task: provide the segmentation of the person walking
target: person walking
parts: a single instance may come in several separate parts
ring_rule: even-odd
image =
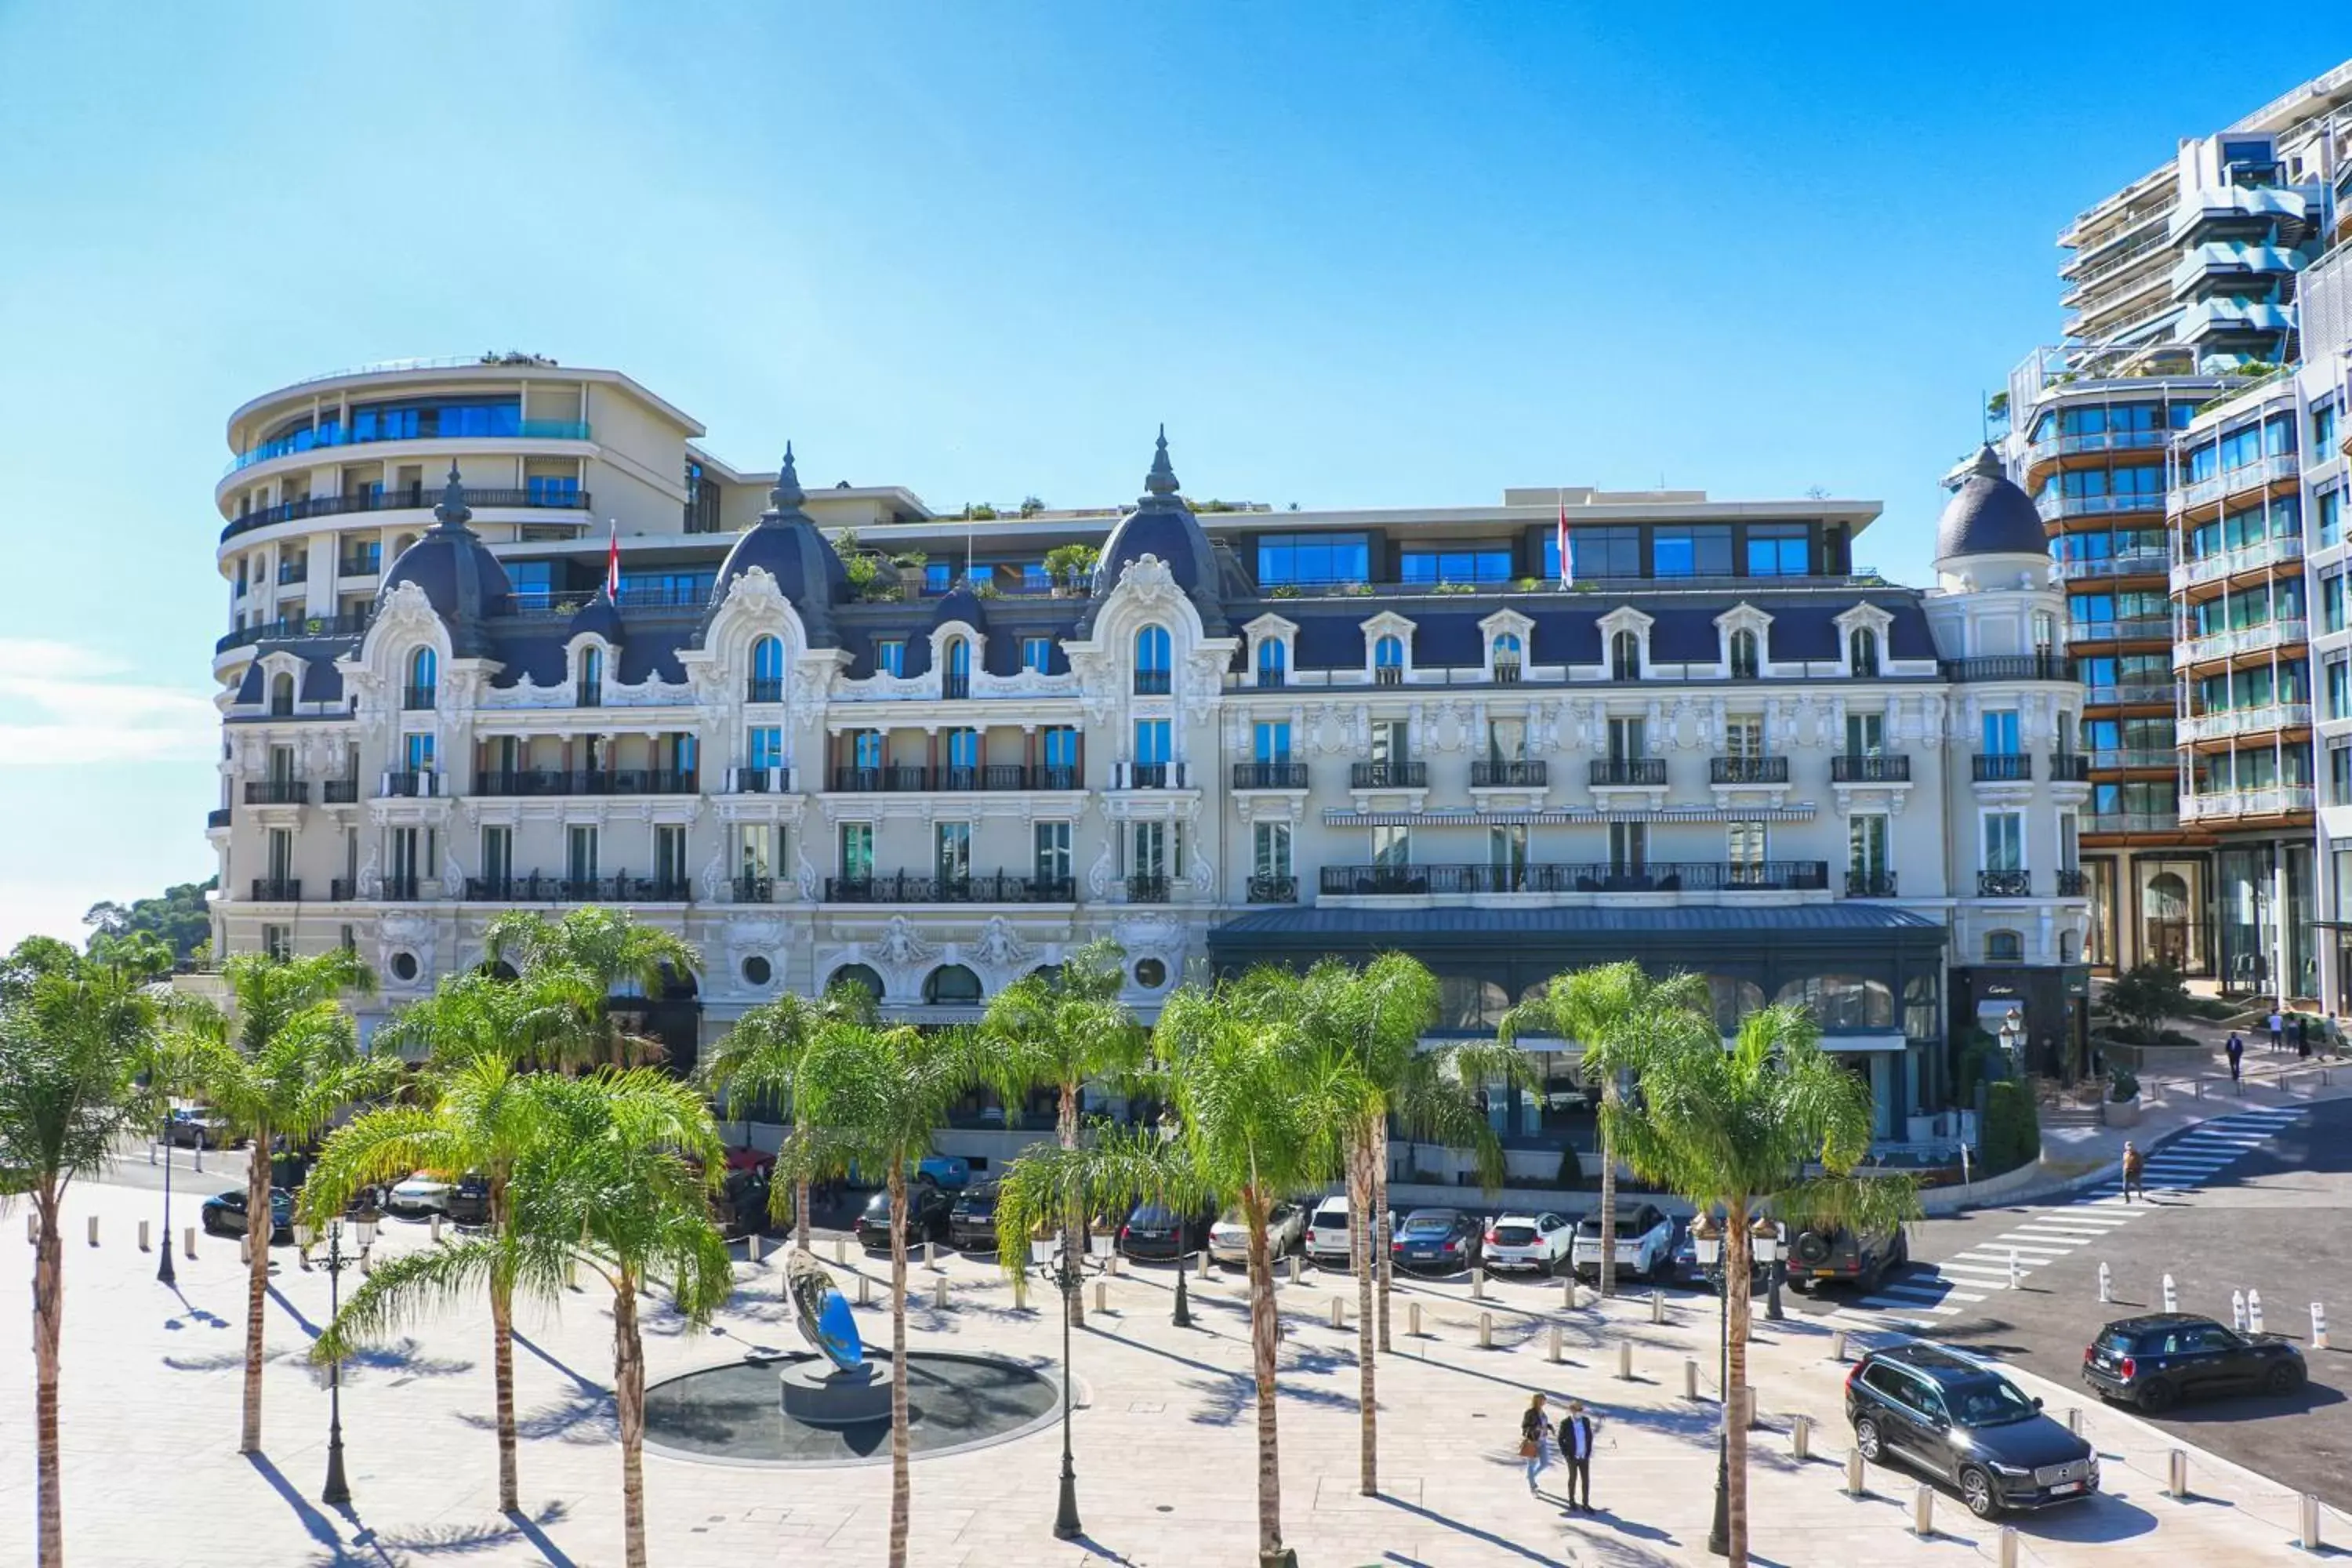
[[[2233,1031],[2228,1039],[2225,1048],[2231,1076],[2234,1083],[2242,1080],[2242,1060],[2244,1048],[2241,1037]]]
[[[2121,1167],[2124,1200],[2129,1205],[2136,1191],[2142,1201],[2147,1200],[2143,1182],[2144,1156],[2132,1141],[2127,1140],[2123,1152]]]
[[[1559,1448],[1568,1470],[1568,1510],[1591,1512],[1591,1463],[1597,1425],[1580,1400],[1571,1400],[1558,1431]]]
[[[2298,1013],[2294,1019],[2294,1035],[2297,1055],[2300,1059],[2308,1060],[2312,1053],[2310,1037],[2309,1021],[2306,1016]]]
[[[1538,1478],[1549,1461],[1547,1447],[1549,1437],[1545,1394],[1537,1392],[1523,1415],[1520,1451],[1525,1466],[1528,1487],[1531,1496],[1538,1492]]]
[[[2284,1048],[2284,1018],[2280,1012],[2274,1009],[2270,1015],[2267,1021],[2271,1040],[2271,1048],[2274,1053]]]

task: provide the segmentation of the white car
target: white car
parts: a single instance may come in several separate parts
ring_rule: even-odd
[[[1484,1266],[1489,1271],[1531,1270],[1539,1273],[1555,1273],[1569,1257],[1575,1226],[1556,1213],[1532,1215],[1507,1215],[1495,1219],[1486,1231],[1482,1247]]]
[[[418,1171],[394,1185],[384,1200],[385,1208],[395,1214],[419,1215],[446,1212],[450,1194],[456,1184],[451,1179],[427,1172]]]
[[[1614,1272],[1655,1280],[1665,1279],[1670,1268],[1675,1229],[1673,1220],[1649,1203],[1628,1206],[1620,1205],[1615,1214]],[[1601,1221],[1597,1213],[1582,1218],[1576,1224],[1571,1262],[1579,1279],[1598,1279],[1601,1256]]]
[[[1321,1265],[1349,1266],[1351,1259],[1349,1200],[1343,1195],[1333,1195],[1318,1202],[1307,1222],[1304,1248],[1307,1260]],[[1391,1210],[1388,1222],[1391,1237],[1397,1231],[1397,1215]]]
[[[1304,1240],[1307,1215],[1302,1205],[1277,1201],[1268,1214],[1268,1239],[1270,1255],[1277,1259],[1297,1249]],[[1212,1258],[1218,1262],[1241,1265],[1247,1262],[1248,1231],[1237,1207],[1226,1210],[1211,1227],[1208,1245]]]

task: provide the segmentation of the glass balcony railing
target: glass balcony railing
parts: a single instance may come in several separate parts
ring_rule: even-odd
[[[2059,559],[2055,563],[2055,573],[2061,580],[2069,582],[2139,575],[2158,575],[2166,573],[2170,563],[2168,555],[2161,551],[2147,551],[2101,557],[2075,559]]]
[[[2307,637],[2307,623],[2300,617],[2266,622],[2188,639],[2174,646],[2173,661],[2175,668],[2300,644]]]
[[[2172,592],[2219,581],[2242,573],[2301,560],[2305,553],[2303,539],[2298,535],[2281,535],[2172,566],[2168,574]]]
[[[2182,796],[2179,803],[2182,820],[2195,822],[2228,818],[2266,816],[2313,810],[2315,803],[2314,787],[2306,785],[2273,785]]]
[[[583,441],[591,440],[591,426],[585,422],[522,419],[505,410],[487,410],[497,417],[466,421],[461,429],[425,431],[414,421],[393,419],[372,425],[347,426],[334,425],[298,431],[248,449],[234,458],[225,472],[233,473],[268,460],[309,451],[390,441],[428,439],[475,440],[492,438]]]
[[[2176,725],[2176,735],[2186,743],[2226,739],[2246,734],[2309,727],[2314,713],[2308,701],[2265,704],[2252,708],[2214,711],[2179,719]]]
[[[346,493],[299,499],[243,513],[223,527],[221,542],[273,524],[315,518],[399,510],[424,510],[438,506],[442,494],[440,489],[419,486],[389,489],[371,488]],[[592,510],[593,495],[574,484],[535,484],[523,489],[467,488],[461,491],[467,507],[477,510],[500,508],[569,510]]]

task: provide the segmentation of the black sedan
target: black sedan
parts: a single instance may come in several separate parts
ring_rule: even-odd
[[[1212,1208],[1181,1215],[1164,1206],[1149,1203],[1138,1205],[1118,1231],[1118,1250],[1134,1258],[1180,1259],[1206,1247],[1209,1231],[1216,1216]]]
[[[982,1182],[972,1184],[957,1194],[950,1209],[947,1236],[950,1245],[963,1251],[993,1252],[997,1246],[995,1218],[997,1192],[994,1182]]]
[[[1991,1368],[1935,1344],[1909,1342],[1866,1353],[1847,1378],[1844,1400],[1857,1450],[1871,1462],[1906,1464],[1953,1483],[1973,1515],[1987,1520],[2007,1510],[2034,1509],[2079,1500],[2098,1492],[2101,1476],[2096,1452]]]
[[[2183,1398],[2237,1393],[2290,1394],[2302,1387],[2308,1374],[2300,1349],[2277,1334],[2242,1334],[2208,1317],[2174,1313],[2135,1317],[2108,1323],[2084,1353],[2083,1381],[2105,1400],[2127,1401],[2150,1413],[2164,1411]]]
[[[1465,1211],[1448,1208],[1426,1208],[1411,1211],[1391,1239],[1392,1265],[1413,1269],[1450,1271],[1476,1266],[1482,1255],[1483,1226],[1476,1216]]]
[[[489,1183],[482,1174],[469,1173],[459,1179],[448,1194],[446,1205],[446,1215],[452,1224],[467,1226],[482,1226],[489,1225],[491,1215]]]
[[[905,1229],[907,1243],[911,1247],[925,1240],[946,1240],[952,1194],[932,1184],[911,1183],[908,1189],[909,1210]],[[855,1235],[861,1247],[874,1251],[888,1250],[892,1205],[887,1189],[874,1193],[855,1225]]]
[[[201,1210],[201,1225],[207,1234],[218,1236],[242,1236],[247,1233],[248,1223],[247,1190],[240,1188],[219,1193],[205,1201]],[[272,1222],[270,1239],[276,1245],[292,1241],[292,1194],[282,1188],[271,1188],[269,1196]]]

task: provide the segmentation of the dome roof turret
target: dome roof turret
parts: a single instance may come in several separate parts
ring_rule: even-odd
[[[1223,608],[1217,556],[1212,542],[1179,492],[1179,482],[1171,468],[1163,424],[1158,437],[1154,457],[1139,505],[1116,527],[1104,546],[1097,598],[1117,586],[1121,572],[1148,553],[1168,565],[1176,584],[1194,603],[1208,636],[1224,636],[1228,629]],[[1091,626],[1091,607],[1084,623]]]
[[[1968,476],[1945,508],[1937,524],[1936,560],[1993,554],[2048,554],[2048,536],[2032,498],[2006,476],[1993,449],[1987,444],[1968,471]]]
[[[415,584],[452,633],[453,648],[461,657],[477,657],[483,651],[479,626],[485,618],[507,615],[511,609],[511,585],[502,564],[468,526],[470,516],[457,468],[453,461],[436,512],[436,523],[394,560],[379,590],[379,602],[405,584]]]
[[[848,576],[836,552],[803,509],[804,493],[797,478],[794,456],[789,443],[767,509],[730,551],[717,576],[703,624],[724,604],[736,580],[756,566],[768,572],[801,616],[811,647],[838,647],[839,641],[834,624],[833,607],[849,599]]]

